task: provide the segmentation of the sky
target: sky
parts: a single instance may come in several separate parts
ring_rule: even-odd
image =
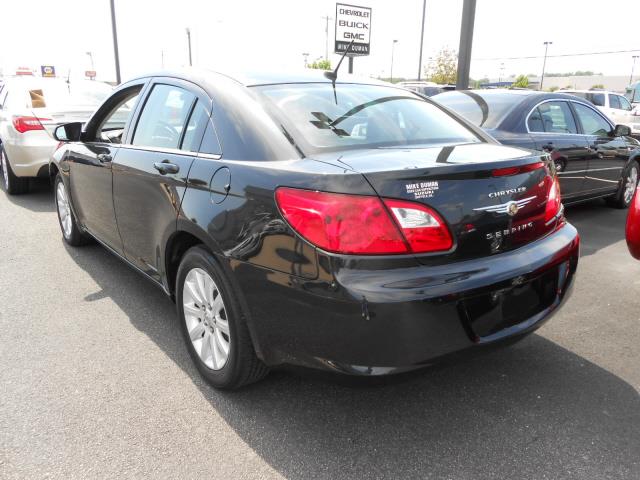
[[[334,66],[340,57],[332,54],[336,1],[323,0],[115,0],[122,79],[164,68],[177,68],[188,64],[186,28],[191,30],[193,66],[223,70],[297,69],[304,66],[303,53],[309,53],[309,62],[324,56],[326,41],[324,16],[329,16],[329,53]],[[602,3],[591,0],[538,0],[531,2],[504,0],[477,0],[471,70],[471,78],[494,78],[541,72],[545,41],[551,41],[549,55],[628,50],[637,51],[617,54],[548,58],[546,72],[590,70],[608,75],[630,75],[633,54],[640,55],[640,39],[634,26],[640,19],[640,0],[617,0],[614,8],[603,10]],[[0,38],[0,68],[9,75],[22,66],[39,69],[40,65],[54,65],[58,75],[81,76],[91,68],[90,51],[99,80],[115,81],[109,0],[2,0]],[[358,75],[389,77],[393,40],[398,40],[394,52],[394,76],[416,78],[418,71],[422,0],[351,0],[344,2],[371,7],[371,56],[355,58],[354,70]],[[443,48],[458,49],[463,0],[426,0],[423,67]],[[531,59],[507,59],[525,56],[540,57]],[[635,71],[640,75],[640,58]]]

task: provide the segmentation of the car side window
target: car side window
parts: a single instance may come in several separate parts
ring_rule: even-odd
[[[621,109],[620,100],[619,101],[619,96],[613,94],[609,94],[609,104],[610,108],[617,109]]]
[[[544,127],[541,114],[538,108],[536,107],[529,116],[527,123],[528,128],[530,132],[544,132]]]
[[[211,119],[208,119],[208,122],[199,152],[203,153],[217,155],[222,154],[221,146]]]
[[[202,138],[202,134],[209,116],[207,111],[202,102],[198,101],[191,112],[186,128],[183,140],[180,149],[188,151],[197,152],[199,148]]]
[[[125,128],[132,114],[138,97],[141,91],[141,87],[135,87],[130,90],[110,111],[103,119],[96,130],[95,137],[97,141],[119,144],[122,143],[122,136]]]
[[[618,96],[619,101],[621,106],[621,109],[628,111],[632,111],[632,107],[628,100],[624,97],[622,96]]]
[[[537,116],[531,115],[529,118],[529,130],[534,131],[550,133],[558,133],[573,134],[577,133],[577,127],[571,111],[567,103],[560,101],[555,102],[548,102],[542,103],[536,108]],[[532,124],[535,129],[532,129]]]
[[[576,113],[582,125],[583,133],[587,135],[593,135],[606,136],[611,130],[610,124],[598,113],[592,109],[584,105],[577,103],[574,104]]]
[[[605,105],[605,94],[601,93],[588,93],[586,97],[589,101],[591,101],[594,105],[604,107]]]
[[[188,116],[191,111],[195,96],[186,90],[172,85],[156,84],[147,98],[137,123],[132,142],[133,145],[163,148],[179,148],[183,132],[186,126]]]

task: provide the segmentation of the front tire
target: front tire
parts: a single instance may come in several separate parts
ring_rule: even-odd
[[[182,332],[189,352],[201,375],[214,387],[224,389],[235,389],[261,379],[268,373],[268,369],[256,356],[239,300],[225,274],[211,253],[201,246],[196,246],[187,251],[182,260],[178,270],[176,285],[176,298],[177,310]]]
[[[0,167],[2,171],[2,181],[6,192],[11,195],[17,195],[27,193],[29,189],[29,179],[27,178],[17,177],[14,173],[12,169],[3,146],[0,145]]]
[[[54,184],[54,194],[59,223],[62,233],[64,241],[71,246],[81,246],[87,244],[91,239],[79,229],[77,222],[70,205],[68,193],[65,185],[60,174],[57,174]]]
[[[615,195],[607,199],[608,204],[616,208],[624,209],[628,208],[632,200],[638,184],[640,167],[636,161],[632,161],[624,171],[618,191]]]

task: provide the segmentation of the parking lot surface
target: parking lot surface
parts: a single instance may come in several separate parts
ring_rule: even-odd
[[[0,478],[99,478],[106,477],[339,479],[343,478],[552,479],[639,479],[640,471],[640,263],[629,257],[624,240],[625,211],[610,209],[600,200],[568,209],[568,217],[582,235],[582,255],[573,296],[562,310],[535,334],[512,347],[381,382],[360,384],[289,372],[275,372],[261,382],[234,393],[217,392],[202,381],[189,358],[175,322],[175,307],[163,293],[97,244],[74,250],[63,244],[48,184],[39,184],[29,196],[9,197],[0,190]]]

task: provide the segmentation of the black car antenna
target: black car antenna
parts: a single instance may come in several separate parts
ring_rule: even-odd
[[[355,40],[354,38],[347,47],[339,62],[336,67],[334,71],[325,71],[324,76],[332,81],[332,84],[336,105],[338,104],[337,100],[337,96],[335,88],[335,83],[337,79],[337,74],[342,62],[351,49],[351,48]]]

